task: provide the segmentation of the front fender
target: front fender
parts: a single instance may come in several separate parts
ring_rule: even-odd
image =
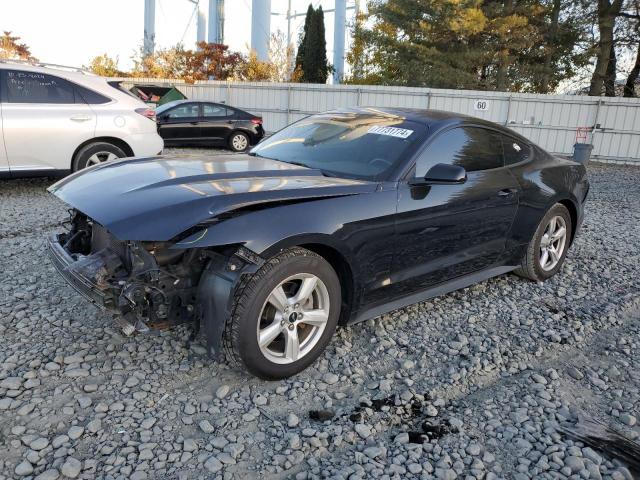
[[[224,356],[222,345],[222,340],[226,322],[231,317],[234,299],[234,293],[243,276],[253,274],[261,264],[247,263],[237,255],[230,257],[215,254],[210,260],[202,273],[197,292],[197,311],[206,342],[207,353],[215,360],[222,360]]]

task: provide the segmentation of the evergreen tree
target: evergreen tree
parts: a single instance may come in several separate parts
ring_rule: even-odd
[[[303,82],[304,62],[307,42],[307,38],[310,26],[314,18],[314,12],[313,6],[309,4],[305,18],[304,26],[299,38],[299,43],[295,63],[295,72],[297,72],[293,75]]]
[[[371,0],[368,18],[356,23],[352,52],[348,57],[358,61],[352,82],[442,88],[455,88],[511,91],[552,92],[562,80],[572,77],[577,69],[589,60],[578,44],[582,41],[583,25],[577,20],[581,12],[573,11],[576,0]]]
[[[324,14],[321,6],[316,9],[309,5],[296,57],[296,73],[294,76],[302,82],[309,83],[326,83],[330,69],[327,58],[325,33],[324,18]]]

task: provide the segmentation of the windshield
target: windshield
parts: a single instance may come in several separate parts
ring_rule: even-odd
[[[374,180],[381,179],[402,160],[409,150],[415,148],[426,129],[424,125],[406,120],[400,116],[395,116],[373,110],[369,112],[330,113],[310,116],[287,127],[257,145],[250,153],[258,156],[318,169],[329,174],[351,178]]]

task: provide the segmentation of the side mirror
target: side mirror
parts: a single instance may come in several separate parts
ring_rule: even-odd
[[[464,168],[459,166],[440,163],[430,168],[424,177],[425,178],[415,178],[409,181],[409,184],[414,186],[421,185],[452,184],[461,184],[465,182],[467,178],[466,172]]]

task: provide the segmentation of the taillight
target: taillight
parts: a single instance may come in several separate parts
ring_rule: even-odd
[[[139,108],[135,109],[135,112],[153,121],[156,121],[156,114],[154,109],[150,108]]]
[[[257,125],[261,125],[263,122],[262,118],[252,118],[251,121],[252,124]]]

